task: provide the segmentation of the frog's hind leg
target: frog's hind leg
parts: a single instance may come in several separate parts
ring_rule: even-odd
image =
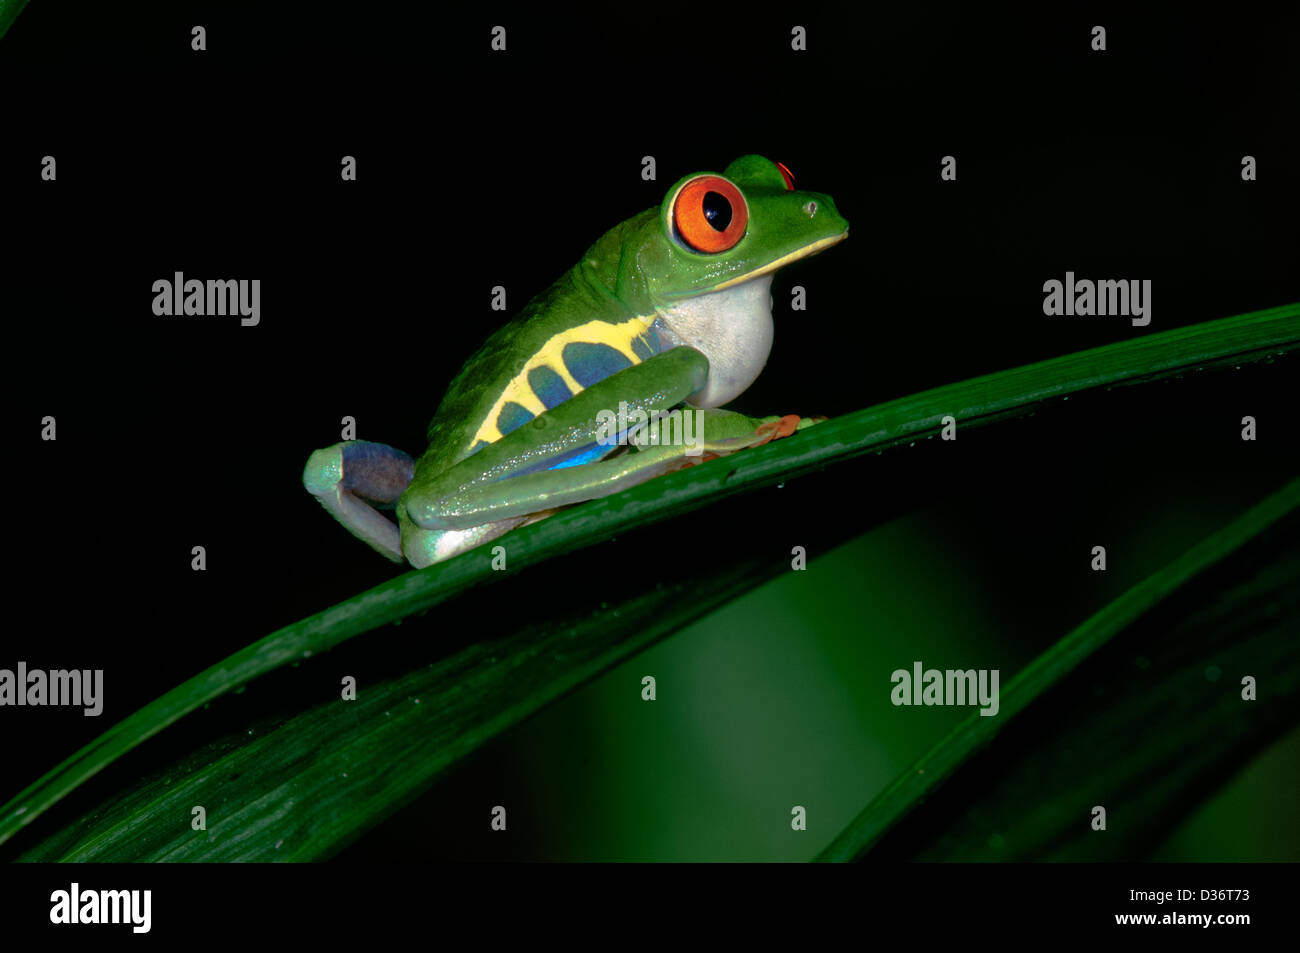
[[[399,527],[379,512],[376,507],[392,509],[413,478],[415,465],[411,457],[403,452],[383,444],[366,441],[347,441],[312,453],[303,473],[303,485],[346,529],[390,560],[404,562]]]
[[[516,475],[493,481],[472,484],[407,510],[399,517],[432,532],[464,530],[525,516],[536,512],[607,496],[662,474],[789,435],[803,428],[805,419],[793,415],[757,419],[723,409],[685,409],[678,412],[677,425],[657,428],[658,437],[638,442],[638,449],[569,468],[557,468]]]
[[[421,569],[438,562],[444,561],[499,537],[519,526],[546,516],[551,512],[489,522],[463,529],[445,529],[429,530],[423,529],[410,520],[406,513],[399,509],[400,537],[400,547],[406,558],[414,568]]]

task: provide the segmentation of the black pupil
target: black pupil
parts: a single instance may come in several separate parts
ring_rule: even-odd
[[[732,219],[732,208],[730,203],[724,195],[714,191],[710,191],[705,194],[702,203],[703,211],[707,221],[717,231],[721,232],[726,230]]]

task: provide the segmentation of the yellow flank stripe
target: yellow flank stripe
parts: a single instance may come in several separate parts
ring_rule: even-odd
[[[654,315],[633,317],[624,322],[616,324],[598,320],[564,330],[551,338],[531,357],[519,373],[509,381],[472,440],[471,445],[481,440],[490,443],[497,441],[503,436],[497,424],[500,414],[506,403],[515,402],[537,416],[547,409],[528,382],[528,375],[534,368],[547,367],[559,375],[574,396],[584,389],[573,376],[564,363],[562,353],[565,346],[571,343],[595,343],[604,344],[616,350],[636,365],[643,361],[632,348],[632,342],[644,333],[654,319]]]

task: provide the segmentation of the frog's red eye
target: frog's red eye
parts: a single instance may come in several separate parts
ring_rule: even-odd
[[[784,179],[787,190],[794,190],[795,180],[791,171],[782,162],[775,162]]]
[[[738,188],[725,178],[713,175],[702,175],[686,183],[679,191],[674,201],[671,216],[673,225],[682,241],[696,251],[711,253],[726,251],[736,246],[746,232],[748,218],[747,203]]]

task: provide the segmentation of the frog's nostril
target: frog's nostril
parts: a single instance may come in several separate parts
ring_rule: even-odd
[[[817,203],[811,200],[803,206],[803,210],[810,218],[815,217],[818,209]]]

